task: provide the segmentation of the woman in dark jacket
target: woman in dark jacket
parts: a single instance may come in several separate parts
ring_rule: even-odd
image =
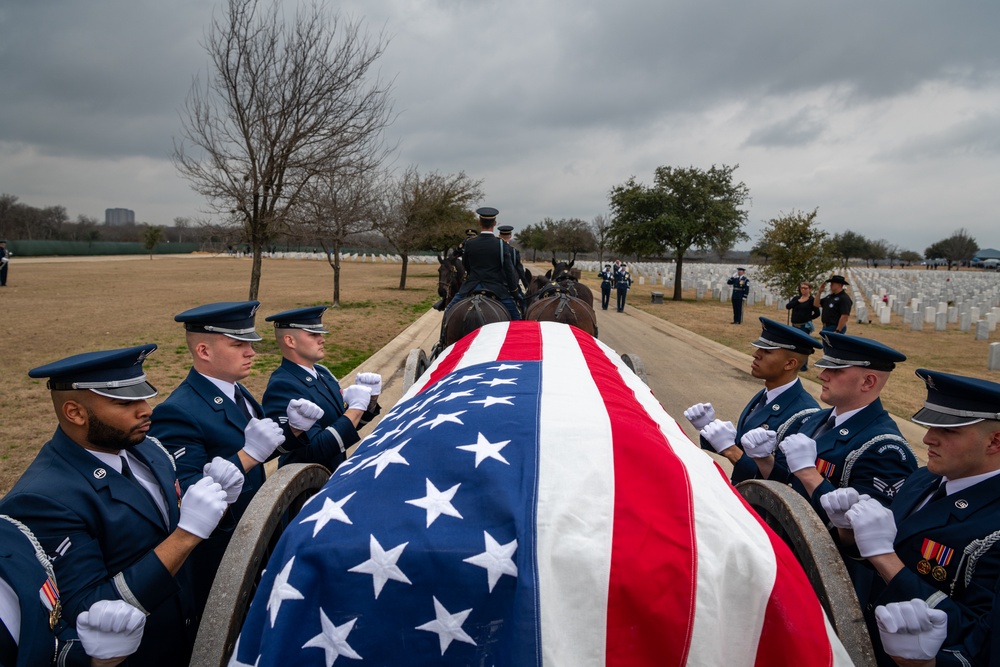
[[[813,320],[821,315],[818,296],[813,295],[811,283],[804,281],[799,285],[799,295],[792,298],[785,306],[790,312],[791,326],[801,329],[811,335],[814,330]],[[800,370],[806,370],[808,366],[807,362]]]

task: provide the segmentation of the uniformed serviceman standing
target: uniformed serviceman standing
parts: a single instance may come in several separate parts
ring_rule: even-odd
[[[809,355],[821,346],[815,339],[799,329],[760,317],[762,328],[759,338],[750,344],[754,347],[751,376],[764,380],[765,387],[755,395],[742,411],[736,424],[715,418],[715,410],[711,403],[698,403],[685,410],[684,415],[700,433],[703,448],[710,448],[727,458],[733,465],[732,484],[762,476],[752,458],[744,454],[742,441],[750,431],[755,433],[749,438],[768,439],[772,449],[778,435],[801,419],[819,409],[818,404],[804,388],[798,377],[799,370]]]
[[[849,285],[842,275],[833,275],[828,281],[831,291],[820,299],[822,331],[831,331],[842,334],[846,333],[847,325],[853,302],[850,296],[843,289],[845,285]]]
[[[6,247],[6,240],[0,240],[0,286],[6,286],[10,254]]]
[[[605,264],[603,271],[598,273],[598,276],[601,280],[601,305],[603,310],[607,310],[609,305],[611,292],[615,277],[615,273],[612,269],[612,264]]]
[[[528,281],[526,272],[518,249],[511,245],[513,226],[509,225],[500,225],[497,228],[499,238],[505,242],[508,246],[513,255],[513,259],[516,272],[518,276],[519,284],[515,295],[522,314],[525,307],[525,297],[524,292],[528,287]],[[523,284],[523,290],[520,288]]]
[[[249,376],[255,352],[251,344],[262,339],[254,330],[254,318],[259,301],[209,303],[178,314],[174,319],[185,324],[187,346],[191,354],[193,367],[184,381],[153,412],[150,433],[161,441],[175,459],[181,488],[186,489],[198,480],[206,463],[217,456],[234,464],[246,476],[242,491],[210,539],[198,547],[192,559],[199,612],[203,608],[219,565],[236,525],[265,479],[262,463],[270,458],[276,450],[282,453],[306,445],[303,435],[322,414],[322,409],[305,399],[290,402],[286,410],[287,421],[281,425],[266,417],[261,406],[239,382]]]
[[[157,393],[143,374],[142,363],[155,345],[76,355],[29,371],[31,378],[47,378],[59,424],[52,439],[42,447],[34,461],[0,503],[0,511],[26,524],[51,560],[60,591],[63,616],[72,624],[99,600],[124,600],[148,616],[134,665],[187,665],[197,627],[194,592],[186,560],[198,544],[210,535],[225,511],[228,499],[237,495],[243,479],[235,467],[219,459],[206,466],[202,476],[182,497],[172,459],[158,442],[147,436],[151,411],[147,400]]]
[[[518,278],[514,263],[514,256],[509,246],[494,235],[493,231],[496,223],[497,209],[489,207],[477,208],[482,230],[477,237],[465,240],[462,260],[466,273],[465,281],[446,310],[444,315],[461,299],[477,290],[483,290],[495,295],[507,309],[512,320],[521,320],[514,298],[518,284]]]
[[[736,272],[727,280],[727,284],[733,286],[731,299],[733,311],[733,324],[742,324],[744,302],[748,298],[750,280],[745,276],[745,267],[738,267]]]
[[[50,561],[34,536],[24,524],[6,515],[0,515],[0,665],[7,667],[33,667],[53,665],[112,667],[122,662],[138,648],[145,624],[145,616],[136,608],[122,600],[101,600],[79,615],[74,629],[63,617],[58,583]]]
[[[632,283],[631,276],[626,263],[622,263],[618,269],[615,276],[616,298],[617,312],[623,312],[626,304],[627,293]]]
[[[283,358],[281,364],[271,375],[262,401],[265,414],[279,423],[287,419],[287,405],[297,399],[306,399],[323,409],[323,416],[307,430],[308,445],[280,457],[280,464],[297,463],[319,463],[332,471],[346,459],[347,449],[360,440],[358,430],[380,413],[377,399],[381,392],[381,376],[376,373],[358,373],[358,384],[349,387],[342,392],[338,381],[326,367],[319,363],[325,356],[325,337],[328,332],[323,326],[322,318],[326,305],[285,311],[266,317],[266,321],[274,323],[276,339]]]
[[[873,567],[862,573],[868,580],[868,596],[861,598],[881,665],[891,665],[875,630],[874,606],[919,600],[947,615],[946,632],[940,634],[941,651],[919,657],[943,665],[996,665],[986,657],[991,631],[996,634],[1000,629],[991,626],[1000,574],[1000,383],[922,369],[915,372],[926,384],[927,396],[923,406],[911,419],[929,428],[923,440],[928,447],[928,464],[907,478],[889,509],[848,489],[839,489],[824,495],[822,500],[843,544],[855,544],[859,555]],[[897,655],[898,647],[884,645],[888,653]],[[927,614],[926,607],[910,611]]]

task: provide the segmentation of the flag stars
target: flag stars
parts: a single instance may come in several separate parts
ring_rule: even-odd
[[[522,366],[521,364],[509,364],[501,363],[500,365],[487,368],[490,370],[494,370],[498,372],[502,372],[508,370],[521,370]]]
[[[509,462],[499,453],[511,440],[500,441],[492,443],[481,433],[477,433],[477,442],[473,444],[458,446],[457,449],[474,452],[476,456],[475,461],[475,467],[478,468],[479,464],[488,458],[497,460],[509,466]]]
[[[287,600],[301,600],[305,598],[300,592],[288,583],[288,581],[295,559],[294,555],[286,564],[276,577],[271,590],[266,607],[270,614],[270,623],[273,628],[282,603]]]
[[[416,627],[417,630],[422,630],[438,634],[442,657],[452,641],[461,641],[476,646],[476,643],[461,627],[471,612],[471,608],[451,615],[446,608],[438,601],[436,597],[432,597],[435,610],[435,620]]]
[[[457,417],[467,412],[465,409],[457,412],[447,414],[443,413],[438,415],[432,420],[426,422],[420,425],[422,427],[430,427],[431,430],[444,423],[455,423],[461,425],[465,424]]]
[[[320,611],[321,633],[308,640],[301,648],[320,648],[324,650],[327,667],[332,667],[338,657],[342,656],[357,660],[363,659],[348,643],[347,638],[357,620],[355,618],[339,626],[334,625],[321,608]]]
[[[368,574],[373,576],[374,595],[376,600],[387,581],[391,580],[413,585],[412,583],[396,564],[408,542],[403,543],[389,550],[385,551],[374,536],[370,534],[370,559],[350,568],[349,572]]]
[[[482,381],[477,384],[487,385],[491,387],[491,388],[500,385],[516,385],[517,378],[495,378],[488,381]]]
[[[408,462],[399,452],[406,444],[410,442],[409,438],[395,447],[385,450],[363,465],[363,468],[375,467],[375,472],[374,477],[378,478],[381,473],[391,464],[401,464],[409,466]]]
[[[438,399],[436,403],[449,402],[457,398],[473,396],[473,392],[469,390],[465,390],[461,391],[451,392],[448,396]]]
[[[462,515],[455,509],[451,502],[460,486],[460,483],[442,492],[438,490],[430,480],[426,478],[426,497],[404,501],[407,503],[425,509],[427,513],[426,524],[428,529],[438,517],[443,514],[461,519]]]
[[[494,405],[500,404],[514,406],[510,399],[515,398],[512,396],[497,397],[491,396],[487,396],[486,398],[479,400],[469,401],[470,404],[481,404],[485,408]]]
[[[476,374],[466,375],[456,379],[452,380],[449,384],[457,384],[461,385],[468,381],[481,379],[483,376],[482,372]]]
[[[303,519],[300,523],[305,523],[311,521],[316,521],[313,531],[314,538],[326,525],[329,521],[333,520],[352,525],[351,520],[343,509],[344,504],[354,496],[356,492],[353,492],[336,502],[328,498],[324,499],[322,508],[315,513]]]
[[[488,533],[484,531],[485,545],[486,550],[482,553],[465,559],[462,561],[487,569],[489,590],[491,593],[495,585],[502,575],[517,577],[517,568],[512,558],[517,546],[517,539],[503,545],[498,542]]]

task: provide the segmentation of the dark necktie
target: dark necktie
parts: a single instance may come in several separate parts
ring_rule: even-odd
[[[816,431],[813,436],[813,440],[815,440],[834,428],[836,424],[836,419],[835,415],[832,411],[828,418]]]
[[[942,480],[939,484],[937,488],[928,500],[928,504],[940,499],[944,498],[947,494],[946,487],[946,483]]]
[[[753,415],[765,406],[767,402],[767,393],[768,392],[764,391],[759,398],[755,403],[748,416]]]
[[[124,456],[120,456],[121,464],[121,474],[127,479],[139,485],[139,483],[133,472],[132,472],[127,460]]]
[[[243,415],[244,415],[249,422],[254,416],[251,414],[244,398],[238,386],[236,386],[234,390],[234,400]]]

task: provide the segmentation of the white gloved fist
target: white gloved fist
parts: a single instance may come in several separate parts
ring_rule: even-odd
[[[100,600],[78,615],[76,625],[78,636],[86,654],[91,657],[102,660],[129,656],[136,651],[141,641],[145,624],[145,615],[136,608],[122,600]]]
[[[847,511],[860,501],[871,499],[867,494],[859,495],[856,489],[848,487],[836,489],[821,496],[820,503],[833,525],[838,528],[851,529],[851,525],[846,516]]]
[[[894,541],[896,533],[896,528],[892,512],[883,506],[876,500],[869,498],[856,504],[846,512],[846,518],[854,532],[854,537],[861,556],[866,558],[894,552]]]
[[[280,426],[270,418],[260,419],[252,418],[244,429],[245,441],[243,449],[250,457],[259,462],[263,462],[267,460],[278,446],[284,442],[285,438]]]
[[[243,488],[245,477],[243,473],[238,467],[228,460],[220,457],[216,457],[203,467],[203,475],[218,483],[225,492],[227,504],[231,504],[237,500]]]
[[[318,405],[306,399],[299,398],[291,400],[286,409],[286,413],[289,425],[293,428],[300,431],[308,431],[324,414],[323,409]]]
[[[182,499],[180,511],[180,517],[177,527],[203,539],[207,539],[215,529],[227,509],[226,494],[219,483],[215,482],[209,477],[204,477],[188,488]]]
[[[892,603],[888,605],[875,607],[875,615],[884,650],[890,656],[913,660],[929,660],[936,657],[947,635],[947,613],[941,610],[930,608],[923,599],[914,599],[909,601]]]
[[[786,458],[789,471],[793,473],[800,470],[816,466],[817,456],[816,441],[802,433],[795,433],[782,440],[779,446]]]
[[[736,429],[732,422],[716,419],[712,421],[700,431],[700,435],[705,438],[717,453],[721,453],[724,450],[735,445]]]
[[[363,386],[367,386],[371,388],[371,396],[376,397],[381,394],[382,386],[382,379],[380,374],[368,372],[369,373],[359,373],[356,378],[356,383]]]
[[[747,432],[741,439],[741,444],[747,456],[755,459],[766,458],[772,455],[776,446],[777,432],[763,427],[758,427]]]
[[[371,394],[371,387],[364,385],[355,384],[346,388],[342,394],[348,409],[367,410],[370,402]]]
[[[710,403],[698,403],[691,406],[684,411],[684,417],[699,431],[707,426],[715,417],[714,406]]]

